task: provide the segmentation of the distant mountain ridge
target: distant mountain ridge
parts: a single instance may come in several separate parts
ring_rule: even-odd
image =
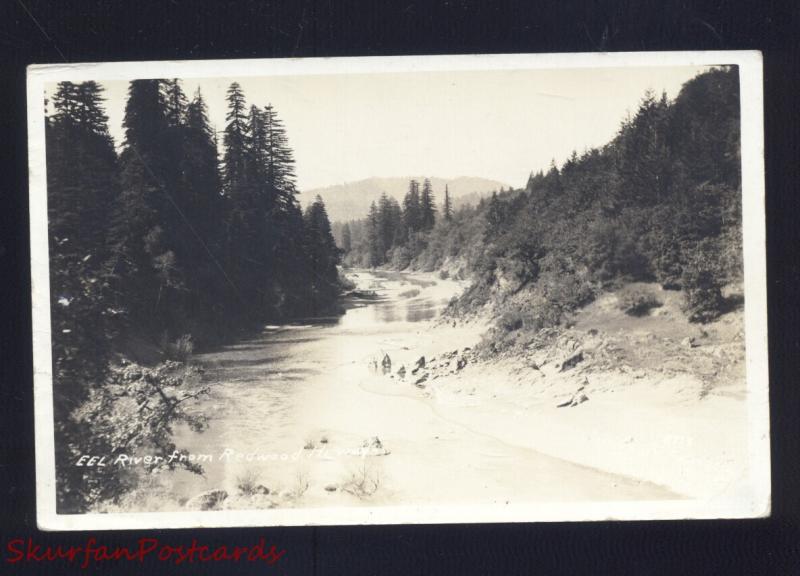
[[[320,195],[325,203],[330,221],[346,221],[366,217],[371,203],[378,200],[383,192],[401,202],[408,189],[408,184],[411,179],[417,179],[421,184],[425,176],[410,176],[406,177],[374,177],[347,183],[303,191],[300,196],[303,207],[313,202],[316,195]],[[481,197],[501,188],[508,188],[509,184],[485,178],[463,176],[450,179],[429,176],[437,206],[441,210],[446,185],[456,208],[461,204],[477,202]]]

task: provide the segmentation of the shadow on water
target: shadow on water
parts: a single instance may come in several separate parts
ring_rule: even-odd
[[[286,360],[291,357],[287,354],[282,355],[253,358],[229,358],[210,361],[207,365],[209,369],[230,369],[252,367],[257,367],[269,365]]]
[[[396,309],[396,305],[392,303],[387,304],[375,305],[375,314],[378,321],[384,323],[395,322],[397,319]]]
[[[218,383],[223,384],[249,382],[273,383],[277,381],[294,381],[303,380],[320,372],[316,369],[300,367],[288,367],[286,363],[281,361],[289,359],[289,355],[278,358],[250,359],[227,359],[205,365],[206,369],[202,381],[206,383]]]
[[[266,335],[262,338],[248,340],[245,344],[226,346],[223,350],[227,352],[239,352],[262,351],[268,347],[278,345],[307,343],[316,341],[321,339],[317,337],[295,338],[288,338],[282,339],[273,334]]]
[[[406,312],[406,322],[417,322],[431,320],[438,314],[438,307],[431,300],[425,300],[421,302],[410,304],[409,305]]]

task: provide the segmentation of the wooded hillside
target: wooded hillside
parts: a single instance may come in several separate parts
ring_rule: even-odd
[[[450,219],[439,218],[433,228],[395,239],[391,253],[384,259],[369,259],[369,263],[459,273],[471,279],[472,285],[450,311],[463,314],[489,303],[497,307],[499,326],[505,330],[536,330],[561,323],[565,314],[591,301],[599,292],[621,281],[657,281],[667,288],[684,290],[687,315],[696,322],[712,320],[729,305],[722,294],[722,286],[742,279],[739,79],[736,67],[712,69],[685,83],[675,101],[647,92],[633,115],[623,120],[615,138],[604,147],[574,153],[564,164],[531,174],[524,188],[502,191],[473,208],[457,209]],[[375,219],[372,215],[366,221],[349,225],[367,239],[367,251],[375,252],[367,230]],[[366,250],[354,241],[344,262],[357,261]],[[410,213],[406,208],[400,216],[407,221]]]

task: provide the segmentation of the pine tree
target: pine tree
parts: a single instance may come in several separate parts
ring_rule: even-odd
[[[445,195],[443,207],[443,211],[442,209],[444,219],[448,222],[452,220],[452,207],[447,184],[446,183],[445,190]]]
[[[246,317],[261,319],[268,315],[268,308],[274,304],[273,293],[275,275],[272,267],[273,241],[266,236],[275,231],[267,220],[266,199],[263,163],[265,140],[262,118],[257,108],[247,109],[244,95],[238,83],[233,82],[227,92],[228,109],[223,139],[224,149],[222,164],[222,189],[227,201],[226,220],[224,227],[223,253],[230,278],[235,287],[241,313]]]
[[[436,209],[434,195],[430,181],[427,177],[424,181],[422,192],[420,199],[420,229],[426,231],[430,230],[434,227],[436,218],[435,215]]]
[[[536,179],[533,171],[531,171],[528,180],[527,180],[525,189],[526,193],[531,194],[533,191],[536,185]]]
[[[409,189],[404,198],[403,207],[403,218],[408,237],[421,229],[421,215],[419,191],[419,183],[415,180],[409,181]]]
[[[367,232],[366,236],[368,253],[367,264],[370,267],[376,267],[383,264],[383,257],[385,253],[382,236],[380,230],[380,218],[378,208],[374,200],[371,204],[367,219]]]
[[[213,242],[219,231],[219,224],[224,216],[223,209],[215,133],[209,123],[207,106],[199,88],[186,108],[186,130],[184,159],[181,171],[185,180],[184,187],[191,192],[187,209],[201,237]]]
[[[102,89],[95,81],[78,84],[61,82],[53,99],[55,114],[48,123],[48,179],[53,193],[48,203],[48,213],[51,233],[61,239],[66,238],[77,255],[82,250],[81,259],[93,250],[92,258],[97,265],[104,257],[105,231],[98,223],[106,222],[111,204],[118,192],[117,161],[112,140],[108,133],[107,118],[102,108]]]
[[[345,255],[349,253],[352,249],[352,243],[351,230],[349,224],[345,223],[342,229],[342,250]]]
[[[266,177],[269,184],[276,191],[278,204],[285,205],[292,202],[295,198],[296,190],[294,166],[295,162],[292,150],[289,145],[285,128],[271,104],[262,109],[266,136]]]
[[[188,278],[187,284],[192,293],[188,306],[193,320],[220,323],[228,302],[234,298],[235,294],[222,264],[223,223],[227,217],[221,189],[215,134],[209,123],[206,105],[199,88],[191,101],[186,105],[180,162],[181,189],[180,208],[183,214],[179,236],[181,243],[180,255]]]
[[[107,279],[103,265],[107,254],[106,227],[112,203],[119,190],[117,158],[107,126],[107,118],[102,107],[102,88],[94,82],[81,83],[61,82],[53,98],[54,116],[46,121],[46,138],[51,311],[53,369],[54,411],[56,434],[59,440],[56,445],[56,476],[59,507],[73,512],[83,509],[87,494],[82,472],[74,467],[74,449],[90,432],[70,415],[85,398],[91,388],[104,385],[114,327],[110,319]]]
[[[249,136],[249,129],[245,99],[244,95],[239,84],[235,82],[230,85],[227,92],[228,110],[223,140],[225,151],[223,159],[223,190],[230,198],[240,192],[245,178],[247,144]]]
[[[617,139],[618,147],[617,165],[621,179],[621,191],[625,197],[640,205],[652,205],[666,198],[671,190],[671,170],[672,160],[668,142],[669,112],[668,102],[664,93],[659,101],[649,90],[645,95],[636,114],[630,123],[624,125]]]
[[[178,79],[171,79],[162,81],[162,89],[164,94],[166,113],[166,118],[169,125],[174,127],[183,125],[188,105],[188,101],[182,89]]]
[[[120,157],[121,173],[121,192],[112,218],[110,267],[117,306],[129,313],[126,316],[132,325],[158,329],[170,321],[166,316],[174,308],[165,304],[184,285],[172,248],[170,235],[174,232],[173,224],[178,216],[174,203],[177,168],[173,159],[174,152],[166,148],[171,139],[166,113],[166,104],[160,80],[135,80],[130,83],[128,100],[124,116],[125,139]]]
[[[317,310],[333,300],[338,290],[338,272],[336,267],[339,262],[339,252],[334,240],[330,223],[324,203],[320,196],[316,196],[315,201],[306,209],[304,220],[307,243],[307,248],[313,279],[312,278],[314,305]]]
[[[487,229],[487,234],[490,236],[496,236],[500,232],[504,219],[503,208],[499,199],[496,191],[494,191],[489,201],[486,213]]]
[[[390,250],[394,245],[400,243],[402,236],[402,212],[396,200],[383,193],[380,198],[377,206],[378,216],[378,231],[380,242],[382,262],[386,260],[386,252]]]
[[[305,236],[303,219],[298,217],[300,212],[295,181],[294,156],[283,124],[271,104],[260,110],[260,120],[263,131],[263,152],[259,158],[263,181],[264,207],[266,211],[265,220],[268,226],[266,240],[269,253],[265,257],[274,260],[272,283],[280,298],[294,299],[295,295],[304,293],[305,287],[296,271],[306,265],[309,255],[304,252],[303,243],[296,240]],[[336,283],[328,282],[324,300],[329,298]],[[281,316],[289,310],[279,310]],[[310,271],[307,275],[313,276],[314,272]]]

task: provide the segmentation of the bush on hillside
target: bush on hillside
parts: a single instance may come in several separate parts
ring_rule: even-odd
[[[723,312],[725,301],[722,292],[722,282],[721,277],[709,255],[701,246],[684,268],[682,283],[684,291],[684,303],[683,308],[690,321],[704,323],[714,320]]]
[[[184,334],[172,342],[169,342],[165,331],[161,338],[161,346],[162,354],[166,360],[170,360],[185,363],[189,361],[192,355],[194,348],[194,342],[191,334]]]
[[[618,308],[628,315],[638,317],[647,315],[651,309],[662,306],[663,304],[652,290],[646,288],[636,287],[629,287],[621,292],[618,297]]]
[[[559,305],[547,300],[535,299],[531,301],[510,303],[505,306],[497,323],[505,332],[513,332],[519,330],[532,333],[557,325],[561,322],[563,310]]]

